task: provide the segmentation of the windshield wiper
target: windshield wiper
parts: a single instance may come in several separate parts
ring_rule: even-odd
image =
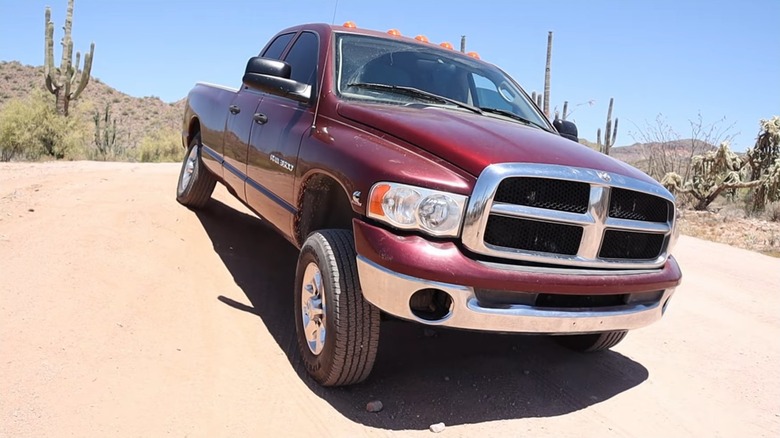
[[[447,103],[473,112],[479,114],[483,114],[481,109],[465,103],[443,96],[416,88],[412,87],[375,83],[369,83],[357,82],[347,84],[347,87],[352,87],[369,89],[395,92],[399,94],[426,99],[440,103]]]
[[[527,125],[531,125],[547,131],[551,132],[549,128],[531,120],[507,110],[497,108],[487,107],[479,107],[480,110],[484,112],[502,115],[511,118]]]

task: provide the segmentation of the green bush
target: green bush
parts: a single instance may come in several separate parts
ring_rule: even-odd
[[[35,90],[25,98],[10,100],[0,112],[0,161],[21,160],[37,160],[42,158],[69,159],[83,158],[85,145],[90,139],[89,125],[83,115],[75,110],[69,118],[56,114],[53,101],[41,90]]]
[[[162,128],[148,135],[142,139],[138,148],[138,161],[143,162],[175,162],[183,160],[185,150],[182,145],[182,140],[181,133],[172,128]]]

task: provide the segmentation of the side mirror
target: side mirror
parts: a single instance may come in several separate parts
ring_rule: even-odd
[[[252,57],[249,61],[244,75],[242,79],[243,84],[252,89],[271,94],[290,98],[300,102],[307,103],[311,101],[311,86],[289,79],[291,73],[291,69],[290,65],[282,61],[268,59],[257,57]]]
[[[562,137],[566,138],[575,142],[579,142],[578,135],[578,129],[574,123],[566,120],[557,119],[553,121],[553,125]]]
[[[258,57],[251,57],[247,63],[245,73],[252,73],[272,76],[289,79],[291,75],[291,66],[286,62],[274,59]]]

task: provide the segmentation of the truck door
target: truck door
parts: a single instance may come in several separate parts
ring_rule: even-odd
[[[246,149],[249,142],[251,130],[255,127],[253,117],[264,95],[243,86],[236,95],[227,109],[228,113],[224,142],[224,152],[223,175],[226,185],[234,191],[241,200],[246,201],[245,184],[247,170],[246,161]]]
[[[255,125],[262,128],[252,128],[250,136],[247,160],[246,201],[267,220],[284,233],[290,233],[296,202],[293,198],[294,180],[298,154],[302,138],[309,133],[314,118],[314,106],[309,103],[302,103],[283,97],[265,94],[254,115]],[[316,95],[316,85],[319,43],[317,35],[310,32],[302,32],[284,57],[284,61],[291,65],[291,79],[312,86],[312,95]]]
[[[245,186],[247,171],[247,149],[252,131],[261,129],[261,125],[255,122],[255,114],[260,102],[265,95],[242,85],[230,104],[225,110],[228,111],[224,140],[224,155],[223,172],[226,185],[235,192],[240,199],[246,202],[246,195]],[[294,32],[277,36],[265,49],[262,56],[279,59],[295,34]]]

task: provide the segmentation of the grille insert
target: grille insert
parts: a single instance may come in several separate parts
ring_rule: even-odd
[[[581,227],[568,225],[491,215],[486,226],[484,239],[486,243],[497,246],[529,251],[553,253],[555,254],[576,255],[578,251],[583,231]]]
[[[669,202],[656,196],[624,189],[616,188],[612,189],[609,211],[609,216],[614,218],[650,222],[664,223],[668,220],[669,212]]]
[[[664,234],[656,234],[611,230],[607,230],[604,234],[603,243],[599,255],[600,258],[611,259],[633,259],[640,260],[649,259],[654,259],[660,255],[665,238]]]
[[[572,181],[538,178],[514,177],[504,179],[499,185],[494,200],[500,202],[546,209],[576,213],[583,213],[587,211],[590,192],[590,186],[586,183]]]

